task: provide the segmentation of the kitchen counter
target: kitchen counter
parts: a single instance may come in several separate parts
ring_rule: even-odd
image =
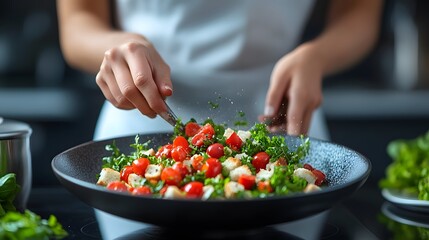
[[[392,224],[401,224],[388,219],[381,211],[382,206],[387,205],[377,187],[365,183],[364,186],[354,194],[335,206],[331,210],[318,214],[323,217],[313,217],[309,220],[300,220],[298,224],[290,223],[276,225],[259,229],[253,229],[246,231],[217,231],[192,233],[149,226],[139,231],[125,234],[120,239],[168,239],[172,238],[179,239],[258,239],[262,238],[277,239],[305,239],[310,229],[315,229],[317,225],[321,226],[317,239],[392,239],[392,233],[380,219],[384,218]],[[28,206],[29,209],[45,218],[53,213],[69,234],[66,239],[102,239],[94,213],[92,208],[79,200],[62,187],[53,187],[51,188],[36,188],[32,190]],[[402,228],[410,227],[403,224]],[[429,222],[429,217],[423,220]]]

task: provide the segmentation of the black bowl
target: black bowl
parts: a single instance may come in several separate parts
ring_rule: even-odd
[[[371,164],[369,160],[357,152],[341,145],[316,139],[310,139],[310,150],[308,155],[303,161],[324,172],[327,177],[328,186],[321,191],[260,199],[210,200],[205,201],[194,199],[160,199],[147,196],[134,196],[124,193],[110,191],[95,184],[97,180],[96,175],[100,173],[102,164],[102,158],[111,154],[105,150],[105,146],[112,143],[113,139],[103,141],[89,142],[70,149],[55,156],[52,162],[53,171],[61,183],[71,192],[84,202],[97,209],[125,218],[165,227],[176,227],[193,226],[207,229],[212,228],[250,228],[282,223],[310,216],[331,208],[335,204],[352,194],[364,184],[371,171]],[[163,145],[170,141],[170,134],[150,134],[148,135],[140,135],[140,142],[151,140],[154,147]],[[135,135],[114,139],[118,147],[124,152],[131,152],[130,144],[134,142]],[[293,149],[302,142],[298,137],[285,136],[288,146]]]

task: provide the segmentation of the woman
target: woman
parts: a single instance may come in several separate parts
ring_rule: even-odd
[[[271,132],[284,131],[291,135],[306,134],[318,138],[327,139],[328,135],[320,111],[316,110],[322,102],[322,80],[324,76],[340,71],[354,64],[367,54],[376,41],[381,10],[381,0],[330,0],[326,29],[312,41],[299,43],[300,36],[314,4],[313,0],[275,0],[269,1],[247,0],[232,1],[170,0],[131,0],[117,1],[111,6],[107,0],[57,0],[62,50],[68,63],[78,69],[97,74],[96,81],[107,100],[100,115],[94,138],[99,139],[142,133],[171,131],[172,127],[157,116],[166,112],[164,98],[183,121],[195,118],[199,123],[208,117],[231,126],[238,120],[245,120],[251,125],[255,122],[269,120]],[[238,116],[241,111],[245,114],[245,119]]]

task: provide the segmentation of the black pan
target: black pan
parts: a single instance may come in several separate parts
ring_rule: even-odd
[[[328,186],[321,191],[306,194],[300,193],[288,196],[281,196],[263,199],[239,200],[210,200],[206,201],[185,199],[181,200],[159,199],[143,196],[133,196],[123,193],[110,191],[95,184],[97,180],[96,175],[101,172],[102,158],[111,154],[105,150],[105,145],[113,143],[113,139],[102,141],[85,143],[70,149],[56,156],[52,162],[53,171],[61,183],[71,192],[83,201],[93,207],[121,217],[166,227],[177,227],[190,226],[202,228],[249,228],[258,227],[300,219],[326,210],[353,193],[364,184],[371,171],[371,164],[369,160],[355,151],[340,145],[315,139],[310,139],[310,151],[304,162],[308,163],[326,173]],[[171,139],[169,134],[140,135],[140,142],[144,142],[150,139],[154,147],[166,144]],[[135,135],[115,139],[117,145],[123,152],[128,153],[133,150],[128,146],[134,142]],[[286,136],[287,144],[292,148],[301,142],[298,138]]]

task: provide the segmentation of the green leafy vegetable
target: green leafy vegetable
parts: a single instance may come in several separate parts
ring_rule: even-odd
[[[401,139],[392,141],[388,144],[387,151],[388,155],[392,158],[393,162],[386,168],[386,177],[380,180],[379,185],[382,188],[391,188],[400,190],[407,194],[417,195],[419,200],[429,200],[429,131],[425,134],[414,139],[406,140]]]
[[[18,240],[25,239],[39,240],[52,239],[60,239],[65,237],[69,234],[63,229],[61,224],[57,221],[56,217],[52,215],[47,219],[41,219],[41,217],[34,213],[28,210],[23,213],[13,211],[7,212],[0,220],[0,239],[14,239]]]
[[[16,182],[16,175],[13,173],[9,173],[0,178],[0,216],[4,216],[8,211],[15,211],[16,209],[14,205],[13,206],[13,202],[17,193],[19,192],[20,188],[18,184]]]
[[[0,178],[0,239],[9,239],[13,240],[30,239],[53,239],[51,238],[60,239],[68,235],[61,225],[53,215],[50,216],[48,220],[43,219],[39,216],[29,210],[27,210],[23,213],[18,212],[13,204],[16,194],[19,192],[20,188],[16,181],[16,175],[13,173],[9,173]]]

